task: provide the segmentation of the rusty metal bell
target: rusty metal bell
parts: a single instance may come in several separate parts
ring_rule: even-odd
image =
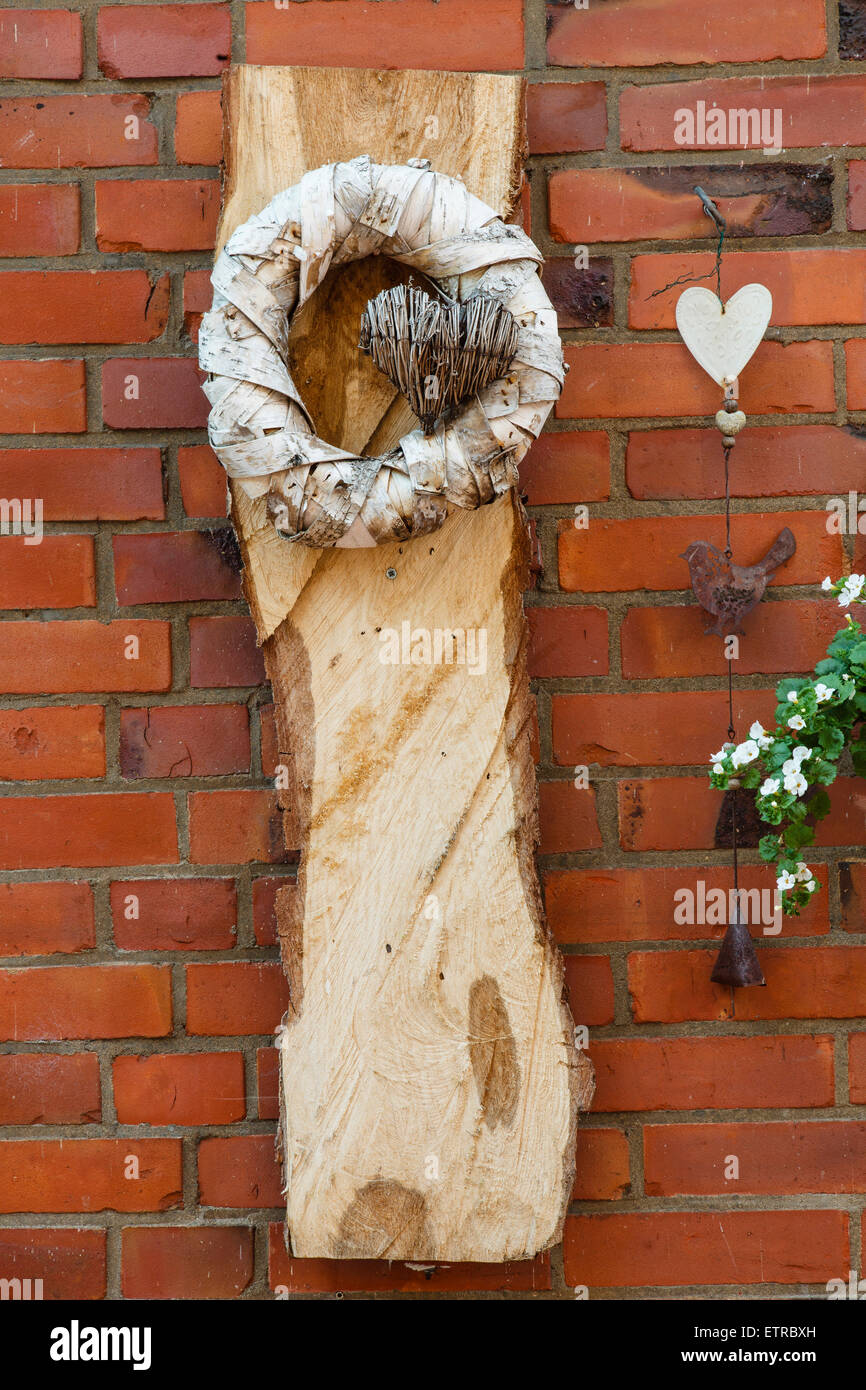
[[[737,906],[728,926],[711,975],[711,980],[715,983],[732,987],[743,987],[751,985],[765,986],[765,980],[754,949],[752,938],[747,925],[740,920],[740,912]]]

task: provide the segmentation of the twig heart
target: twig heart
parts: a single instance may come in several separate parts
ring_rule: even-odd
[[[463,302],[434,300],[422,290],[400,284],[369,301],[362,318],[359,346],[405,397],[427,436],[433,433],[437,420],[449,416],[456,406],[504,375],[517,349],[519,328],[515,317],[497,301],[479,294]]]

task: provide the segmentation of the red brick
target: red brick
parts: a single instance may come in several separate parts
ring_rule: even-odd
[[[158,161],[157,129],[150,119],[150,102],[145,96],[123,93],[108,95],[73,95],[11,98],[0,102],[0,166],[6,168],[37,169],[153,165]]]
[[[275,776],[280,762],[274,705],[270,704],[260,707],[259,711],[262,770],[265,776],[270,778]]]
[[[81,19],[78,14],[60,8],[48,9],[12,9],[0,11],[0,78],[61,80],[81,78],[83,68],[83,43]]]
[[[866,1033],[852,1033],[849,1038],[849,1077],[850,1099],[852,1104],[866,1105]]]
[[[0,1125],[75,1124],[99,1122],[101,1113],[99,1063],[96,1053],[62,1054],[40,1053],[36,1054],[19,1053],[0,1056]]]
[[[602,840],[597,821],[595,790],[576,788],[570,780],[539,783],[539,814],[541,835],[540,850],[544,854],[583,850],[602,847]]]
[[[11,1041],[53,1041],[78,1038],[161,1037],[171,1032],[171,968],[151,965],[78,965],[71,967],[14,968],[0,972],[3,987],[0,996],[0,1036]]]
[[[160,455],[157,448],[123,449],[101,448],[41,449],[0,450],[0,468],[5,496],[42,498],[44,520],[124,520],[163,519],[165,512]]]
[[[272,1134],[205,1138],[198,1145],[199,1202],[204,1207],[255,1208],[282,1207],[283,1203],[280,1165]]]
[[[249,715],[244,705],[212,705],[138,708],[121,711],[120,744],[121,774],[125,779],[212,776],[249,771],[250,761]]]
[[[460,1263],[419,1266],[400,1261],[368,1260],[297,1259],[286,1253],[284,1224],[273,1223],[269,1229],[269,1282],[272,1290],[285,1293],[347,1292],[416,1292],[420,1293],[474,1291],[545,1291],[551,1288],[549,1255],[544,1252],[533,1259],[502,1263]]]
[[[530,152],[534,154],[599,150],[604,148],[608,130],[605,83],[599,82],[564,83],[548,82],[532,84],[527,88],[527,121]]]
[[[564,431],[544,434],[535,443],[520,468],[520,487],[530,505],[584,503],[607,500],[610,488],[608,436],[600,431]]]
[[[236,1052],[214,1052],[210,1053],[173,1053],[144,1056],[124,1055],[115,1058],[113,1064],[113,1083],[118,1122],[122,1124],[139,1124],[179,1126],[217,1124],[229,1124],[244,1118],[246,1109],[243,1054]]]
[[[694,197],[694,185],[709,182],[714,201],[726,220],[728,237],[790,235],[828,231],[831,219],[831,185],[827,170],[818,165],[781,165],[775,160],[762,164],[695,166],[686,165],[556,170],[549,176],[548,195],[551,233],[555,240],[574,243],[611,243],[653,239],[688,240],[707,238],[708,225],[700,202]]]
[[[0,690],[15,693],[57,693],[166,690],[171,682],[170,630],[166,622],[126,619],[103,624],[95,620],[39,622],[23,621],[0,625]],[[135,650],[125,639],[138,638],[138,657],[127,659],[123,652]]]
[[[573,1201],[597,1201],[616,1200],[628,1194],[630,1182],[628,1143],[625,1134],[615,1129],[590,1129],[581,1124],[578,1129],[577,1140],[576,1172],[572,1195]]]
[[[46,1300],[82,1301],[104,1299],[106,1291],[106,1234],[104,1230],[69,1228],[7,1228],[0,1229],[0,1263],[7,1278],[42,1280],[42,1297]]]
[[[183,506],[188,517],[224,517],[227,512],[227,474],[208,445],[183,446],[178,449],[178,470]]]
[[[549,257],[542,271],[543,285],[557,313],[559,329],[608,326],[613,325],[614,267],[612,259],[594,256],[587,268],[580,268],[568,257]]]
[[[592,518],[588,527],[579,529],[568,522],[559,522],[559,576],[562,589],[586,593],[649,590],[675,590],[689,588],[689,572],[683,553],[698,536],[723,549],[725,542],[725,521],[723,515],[645,517],[625,519]],[[779,586],[818,582],[828,573],[840,573],[843,562],[841,535],[827,533],[825,510],[804,512],[737,515],[734,521],[738,563],[755,564],[768,552],[784,525],[793,529],[798,543],[795,554],[776,572],[771,582]]]
[[[621,632],[623,676],[627,679],[657,676],[670,677],[727,674],[727,663],[719,637],[705,632],[710,619],[697,605],[633,608],[626,613]],[[736,675],[785,673],[811,671],[815,663],[826,655],[826,646],[840,625],[838,608],[825,601],[786,601],[782,603],[765,603],[749,615],[747,635],[740,639],[740,653],[735,665]]]
[[[236,938],[237,904],[235,884],[233,879],[191,879],[176,878],[168,880],[149,879],[112,882],[110,891],[111,911],[116,945],[121,950],[216,950],[233,948]]]
[[[736,1020],[790,1018],[809,1019],[861,1017],[866,978],[866,947],[773,947],[759,952],[767,987],[737,990],[735,1010]],[[694,951],[634,953],[629,957],[629,983],[635,1022],[678,1022],[697,1019],[727,1020],[732,1017],[731,989],[710,983],[710,976],[716,951]]]
[[[847,402],[850,409],[866,409],[866,340],[851,339],[845,342],[847,385]]]
[[[823,425],[751,426],[740,436],[730,459],[731,492],[734,497],[773,497],[843,493],[860,488],[866,465],[866,439],[854,426]],[[629,433],[626,457],[627,484],[632,496],[642,499],[719,498],[724,496],[723,471],[719,469],[719,433],[714,429],[656,429]]]
[[[177,429],[206,427],[210,404],[199,387],[205,376],[192,358],[113,358],[102,364],[103,418],[106,425],[116,429]]]
[[[96,599],[93,538],[82,535],[44,535],[39,544],[30,544],[26,536],[3,536],[2,541],[2,566],[0,570],[0,608],[12,610],[22,608],[31,609],[39,607],[57,609],[94,606]]]
[[[866,77],[821,75],[773,76],[760,75],[740,78],[703,78],[690,82],[658,83],[624,87],[620,101],[621,146],[627,150],[681,150],[675,138],[676,112],[687,108],[695,113],[698,101],[704,101],[707,110],[716,105],[726,111],[743,109],[780,110],[781,144],[786,151],[801,148],[866,144]],[[716,145],[696,144],[691,149],[756,148],[754,141],[743,147],[739,130],[735,131],[736,143]],[[754,10],[754,14],[763,22],[767,10]]]
[[[57,360],[42,359],[38,360],[8,360],[0,363],[0,434],[79,433],[86,429],[85,373],[83,361],[72,359]]]
[[[559,765],[653,766],[706,764],[713,750],[708,730],[727,727],[728,699],[726,691],[691,691],[687,692],[645,692],[630,694],[597,693],[553,695],[552,716],[554,759]],[[735,691],[735,723],[739,728],[758,719],[767,727],[773,727],[776,704],[775,691]]]
[[[114,343],[151,342],[164,332],[168,318],[170,282],[168,274],[152,278],[143,270],[123,271],[7,271],[2,278],[3,294],[0,298],[0,343]]]
[[[701,849],[714,847],[716,827],[722,804],[722,794],[703,777],[633,779],[618,781],[617,786],[621,847],[629,851],[641,851],[651,849]]]
[[[285,863],[289,853],[283,842],[282,819],[275,792],[254,787],[189,793],[190,822],[190,862],[203,864],[256,862]],[[287,821],[289,842],[295,845],[297,837],[293,819]]]
[[[204,180],[141,180],[99,181],[95,184],[97,244],[102,251],[150,250],[158,251],[210,250],[214,245],[220,198],[219,182]]]
[[[576,1024],[586,1026],[602,1026],[614,1021],[614,990],[612,973],[609,957],[601,955],[568,955],[563,960],[566,986],[570,1008]]]
[[[0,778],[11,780],[33,780],[84,777],[102,777],[105,773],[104,713],[102,706],[52,706],[21,710],[0,710]]]
[[[184,93],[178,96],[176,106],[175,137],[175,154],[178,164],[205,165],[218,165],[222,157],[222,127],[221,92],[213,90]]]
[[[839,864],[841,925],[844,930],[861,933],[866,929],[866,862],[856,861]]]
[[[191,342],[198,343],[200,325],[203,314],[210,309],[213,297],[213,292],[209,269],[188,271],[184,274],[183,291],[184,328]]]
[[[530,637],[528,661],[530,675],[536,677],[604,675],[608,672],[608,652],[607,615],[604,609],[572,605],[560,607],[531,606],[526,610]]]
[[[89,884],[81,882],[18,882],[0,885],[0,956],[10,956],[72,953],[95,946],[95,934],[93,900]]]
[[[596,1091],[592,1105],[593,1113],[633,1111],[694,1110],[830,1107],[834,1102],[833,1038],[829,1035],[816,1036],[795,1034],[782,1036],[604,1040],[590,1043],[590,1055],[596,1074]]]
[[[415,68],[500,71],[522,68],[524,61],[522,5],[516,0],[478,0],[470,9],[460,0],[441,0],[433,7],[428,0],[393,0],[386,11],[375,3],[351,3],[336,23],[330,0],[307,0],[303,9],[286,12],[269,3],[246,4],[246,62],[256,64],[320,64],[325,53],[329,65],[385,69]]]
[[[276,898],[279,892],[285,890],[291,894],[297,889],[296,879],[285,876],[275,877],[266,876],[256,878],[253,883],[253,917],[255,938],[258,945],[265,946],[278,944],[278,938],[276,914]]]
[[[255,626],[246,616],[226,616],[222,617],[192,617],[189,622],[190,654],[190,682],[193,687],[226,688],[236,686],[257,686],[265,680],[264,663],[260,648],[256,645]]]
[[[558,418],[640,417],[714,415],[719,405],[719,389],[680,343],[621,343],[568,345],[564,352],[571,369],[555,410]],[[741,406],[749,415],[835,410],[832,352],[832,343],[816,340],[785,344],[766,340],[758,349],[741,384]]]
[[[62,256],[74,254],[79,249],[79,190],[76,184],[6,184],[0,188],[0,256]]]
[[[201,600],[224,600],[241,598],[240,576],[230,565],[216,543],[220,538],[205,532],[186,531],[118,535],[113,538],[116,591],[119,605],[174,603]]]
[[[866,161],[858,160],[850,160],[847,167],[848,178],[847,223],[852,230],[866,230]]]
[[[547,56],[549,64],[583,67],[622,67],[725,62],[740,62],[823,57],[827,48],[824,5],[821,0],[770,0],[758,9],[748,0],[730,0],[724,9],[705,9],[689,0],[608,0],[601,5],[590,4],[586,10],[548,4]]]
[[[233,1299],[240,1295],[252,1281],[254,1266],[253,1233],[249,1227],[137,1227],[125,1228],[122,1234],[122,1286],[124,1299]]]
[[[98,62],[103,73],[112,78],[209,76],[222,73],[230,58],[231,28],[229,6],[222,4],[164,4],[166,5],[102,6],[99,11],[98,28]]]
[[[258,1110],[258,1118],[262,1120],[279,1118],[279,1054],[276,1048],[272,1046],[257,1049],[256,1057]]]
[[[181,1147],[179,1139],[119,1139],[98,1140],[16,1141],[0,1144],[0,1212],[158,1211],[181,1204]],[[139,1178],[126,1178],[124,1172],[132,1155],[139,1161]]]
[[[807,326],[825,324],[860,324],[866,312],[863,284],[866,274],[866,249],[838,248],[735,253],[725,256],[722,280],[722,298],[726,301],[744,285],[758,281],[772,291],[772,322],[773,326]],[[635,329],[675,329],[675,307],[682,288],[655,294],[683,274],[700,276],[714,267],[713,253],[653,254],[633,257],[629,301],[629,326]]]
[[[694,917],[715,917],[714,900],[700,909],[698,882],[703,882],[706,895],[721,889],[727,895],[731,887],[730,866],[702,864],[622,869],[550,870],[545,876],[547,916],[557,940],[563,943],[588,943],[622,941],[701,940],[723,935],[724,925],[706,921],[682,922],[674,920],[674,914],[684,900],[674,895],[686,888],[695,894]],[[797,919],[788,922],[788,930],[799,936],[823,935],[830,931],[826,865],[812,865],[813,872],[823,887]],[[773,892],[776,884],[764,865],[744,866],[740,870],[740,883],[743,890]],[[764,903],[772,904],[772,899],[748,899],[749,910],[756,921],[764,916]]]
[[[842,1122],[693,1124],[649,1125],[644,1127],[645,1193],[654,1196],[724,1193],[751,1194],[854,1193],[866,1191],[866,1125],[848,1119]],[[737,1179],[724,1177],[728,1155],[740,1160]]]
[[[94,866],[134,863],[143,864],[176,862],[178,857],[174,802],[168,793],[108,793],[83,796],[6,797],[4,810],[0,811],[0,866],[7,869]]]
[[[816,845],[834,847],[842,845],[861,846],[866,844],[866,788],[861,778],[841,777],[829,788],[831,807],[828,816],[816,825]]]
[[[187,1031],[193,1035],[237,1036],[273,1033],[279,1025],[288,1004],[288,986],[281,967],[274,963],[221,962],[210,964],[193,964],[186,967],[187,989]]]
[[[564,1238],[565,1281],[571,1286],[644,1288],[677,1287],[693,1285],[735,1285],[825,1283],[829,1272],[848,1270],[848,1215],[842,1211],[789,1211],[624,1212],[567,1217]]]

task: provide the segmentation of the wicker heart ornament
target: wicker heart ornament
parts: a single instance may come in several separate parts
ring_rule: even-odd
[[[447,417],[456,406],[505,374],[518,346],[518,323],[512,314],[495,300],[478,294],[461,303],[450,300],[437,301],[418,288],[401,285],[381,293],[368,303],[362,318],[359,346],[407,400],[427,436],[433,433],[438,418]]]

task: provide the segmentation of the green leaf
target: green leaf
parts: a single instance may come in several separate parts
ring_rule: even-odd
[[[784,832],[784,841],[788,848],[796,850],[814,841],[814,830],[804,823],[790,825]]]

